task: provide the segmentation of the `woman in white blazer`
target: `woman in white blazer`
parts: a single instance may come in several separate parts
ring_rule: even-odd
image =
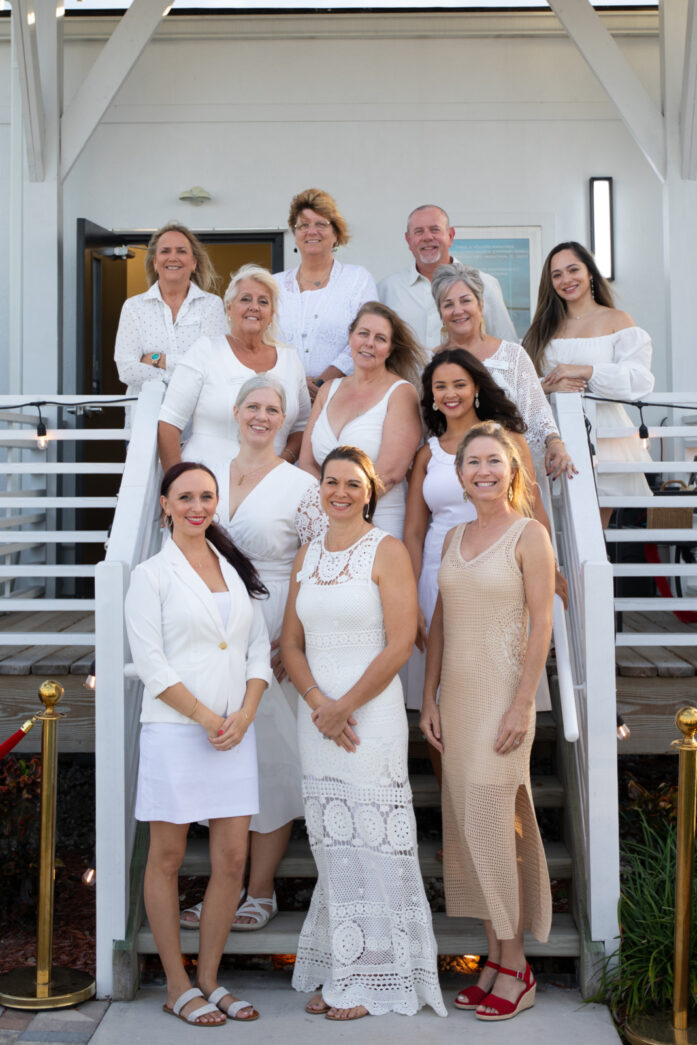
[[[150,846],[144,884],[146,910],[167,979],[166,1012],[201,1027],[222,1024],[227,1018],[252,1021],[259,1016],[248,1002],[237,1000],[217,982],[218,966],[237,904],[246,858],[250,817],[258,811],[257,759],[253,722],[260,699],[271,677],[269,639],[258,599],[267,593],[254,568],[214,520],[219,496],[215,476],[205,465],[181,461],[168,470],[161,486],[161,506],[172,536],[161,552],[135,568],[126,600],[126,621],[133,660],[144,685],[136,818],[150,822]],[[184,854],[189,823],[203,819],[210,822],[211,875],[203,903],[195,987],[191,986],[182,961],[179,936],[178,873]]]

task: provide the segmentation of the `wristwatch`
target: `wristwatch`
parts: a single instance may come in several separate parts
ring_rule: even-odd
[[[159,368],[158,363],[161,357],[160,353],[152,353],[151,358],[154,365]]]

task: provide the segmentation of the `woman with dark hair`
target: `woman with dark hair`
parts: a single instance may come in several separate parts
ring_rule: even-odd
[[[602,397],[637,400],[651,392],[655,383],[651,370],[652,346],[650,336],[635,324],[627,313],[615,308],[611,288],[599,271],[594,258],[580,243],[569,241],[556,246],[545,259],[540,284],[537,307],[532,325],[522,341],[540,375],[545,392],[587,392]],[[605,461],[651,461],[637,437],[595,438],[598,454]],[[602,495],[647,495],[651,492],[643,474],[634,473],[599,475],[598,492]],[[624,427],[633,425],[622,404],[598,402],[596,410],[597,426]],[[613,508],[601,508],[603,527],[608,525]]]
[[[517,408],[495,381],[484,364],[464,349],[446,348],[435,355],[422,374],[421,408],[425,426],[431,434],[426,444],[417,453],[410,478],[404,532],[404,539],[418,583],[420,613],[417,646],[423,652],[438,592],[437,577],[445,535],[454,525],[475,519],[476,511],[471,501],[463,502],[462,491],[455,468],[455,453],[458,445],[471,428],[482,420],[496,421],[507,430],[523,463],[534,498],[532,514],[549,529],[549,522],[540,498],[530,452],[525,438],[526,426]],[[415,653],[409,667],[407,707],[420,709],[424,661]],[[566,582],[559,575],[559,593],[566,599]]]
[[[348,326],[359,307],[366,301],[377,299],[377,288],[372,276],[364,267],[340,262],[335,257],[336,249],[349,243],[350,235],[346,221],[332,196],[324,190],[311,188],[299,193],[292,199],[287,223],[293,233],[301,261],[300,265],[276,274],[280,290],[279,321],[284,341],[294,347],[303,366],[310,395],[313,400],[320,385],[328,380],[352,372],[352,362],[346,340]]]
[[[263,693],[271,677],[269,641],[258,597],[268,594],[252,565],[217,524],[218,487],[213,473],[203,464],[181,461],[170,468],[162,481],[160,503],[172,537],[158,554],[134,568],[124,610],[132,656],[143,685],[136,818],[150,823],[150,845],[144,883],[145,906],[168,984],[165,1012],[197,1026],[218,1026],[228,1018],[243,1021],[258,1018],[249,1002],[238,1000],[217,983],[218,969],[229,927],[235,915],[246,859],[250,816],[258,812],[257,758],[253,721]],[[209,820],[211,871],[200,918],[200,947],[193,989],[182,961],[179,936],[178,873],[185,851],[189,824],[204,819]]]
[[[216,275],[205,249],[196,236],[186,227],[171,221],[153,233],[147,248],[145,266],[149,290],[128,299],[123,305],[115,342],[115,358],[120,380],[127,385],[127,395],[138,395],[144,383],[151,380],[168,382],[177,364],[189,348],[201,337],[215,337],[226,332],[225,314],[221,297],[209,291],[215,287]]]
[[[320,496],[330,525],[324,537],[317,537],[296,554],[280,646],[284,663],[300,695],[298,730],[307,829],[319,875],[298,944],[292,985],[299,991],[322,990],[307,1003],[306,1012],[344,1021],[389,1012],[414,1014],[426,1003],[445,1016],[437,975],[437,951],[418,861],[415,824],[407,764],[408,728],[398,672],[409,656],[416,631],[416,588],[406,551],[400,541],[371,525],[381,482],[369,457],[356,447],[339,446],[326,455],[320,474]]]
[[[371,458],[381,479],[382,489],[376,515],[376,524],[400,540],[403,532],[405,505],[405,478],[421,438],[422,430],[415,385],[424,360],[423,353],[406,324],[388,307],[376,301],[370,301],[361,306],[349,329],[349,343],[355,371],[350,376],[333,380],[322,387],[315,400],[308,424],[304,433],[299,462],[302,468],[316,476],[328,453],[341,444],[359,446]]]

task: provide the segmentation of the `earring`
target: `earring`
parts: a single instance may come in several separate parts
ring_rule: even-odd
[[[369,521],[370,513],[370,506],[371,505],[368,504],[364,505],[364,506],[362,514],[363,514],[363,518],[367,521]]]
[[[476,412],[479,408],[480,402],[478,393],[479,392],[475,393],[474,402],[474,406]]]
[[[220,517],[218,513],[216,512],[213,517],[213,523],[217,525],[218,524],[220,523]]]
[[[595,298],[595,292],[594,279],[592,275],[590,277],[590,286],[592,297]]]
[[[434,411],[438,413],[439,409],[436,403],[435,399],[434,398],[432,406]]]
[[[164,514],[164,521],[165,525],[168,529],[172,529],[172,519],[171,515]]]
[[[338,252],[339,247],[338,243],[334,243],[333,247],[332,248],[332,253],[335,254]]]
[[[293,253],[298,253],[298,249],[296,245],[294,248],[293,246]]]
[[[462,496],[463,502],[467,503],[469,499],[467,491],[463,488]]]
[[[485,320],[483,315],[480,322],[480,337],[483,341],[486,336],[486,331]]]
[[[512,503],[514,498],[513,483],[511,482],[509,486],[508,493],[508,500]]]

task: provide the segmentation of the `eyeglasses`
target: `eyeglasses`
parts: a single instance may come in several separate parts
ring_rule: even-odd
[[[295,232],[306,233],[313,229],[321,232],[325,232],[331,227],[331,223],[326,221],[318,221],[313,223],[303,222],[295,226]]]

